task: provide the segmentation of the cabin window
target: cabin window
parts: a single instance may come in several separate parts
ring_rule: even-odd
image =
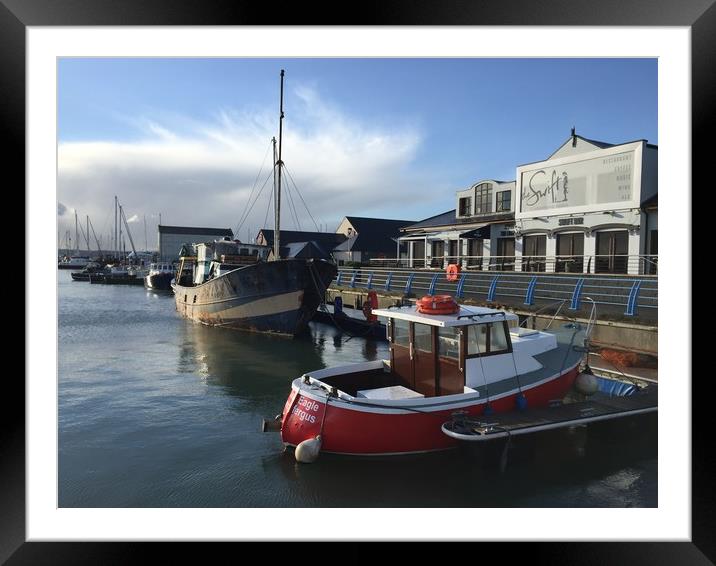
[[[455,360],[459,360],[459,343],[460,337],[459,330],[454,327],[438,327],[438,342],[439,356]]]
[[[424,324],[414,324],[414,338],[415,348],[420,351],[429,352],[433,352],[432,341],[432,327]]]
[[[498,322],[468,326],[468,356],[492,355],[506,353],[511,351],[507,333],[506,322],[502,321]]]
[[[393,343],[401,346],[409,347],[410,339],[409,327],[410,323],[408,321],[397,319],[393,319]]]
[[[490,337],[490,353],[508,351],[508,344],[504,324],[500,322],[501,323],[494,323],[490,324],[490,329],[489,333]]]
[[[487,336],[488,324],[481,324],[479,325],[473,325],[468,327],[468,355],[479,355],[487,353]]]

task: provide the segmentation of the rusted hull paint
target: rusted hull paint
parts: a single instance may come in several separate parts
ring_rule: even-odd
[[[175,285],[174,290],[177,310],[183,316],[210,326],[220,326],[262,332],[271,332],[288,335],[294,335],[304,331],[323,298],[323,293],[337,272],[335,266],[325,261],[282,260],[274,262],[263,262],[237,269],[197,286],[187,286]]]

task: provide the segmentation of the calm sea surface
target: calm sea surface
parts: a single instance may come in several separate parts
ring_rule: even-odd
[[[293,340],[202,326],[178,317],[172,295],[149,292],[143,288],[73,282],[68,271],[59,271],[59,507],[657,507],[656,425],[654,419],[612,426],[547,433],[532,439],[514,439],[506,453],[501,446],[490,449],[459,449],[435,454],[387,458],[349,458],[322,454],[314,464],[298,465],[290,452],[284,452],[278,433],[260,433],[261,418],[279,414],[289,392],[291,380],[307,371],[333,365],[387,357],[387,344],[351,337],[323,324],[312,323],[310,336]]]

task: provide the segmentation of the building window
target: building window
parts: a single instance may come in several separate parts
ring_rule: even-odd
[[[555,267],[555,272],[572,272],[579,273],[583,272],[584,246],[584,233],[571,233],[569,234],[558,234],[557,239],[557,255]]]
[[[459,216],[472,216],[472,197],[464,197],[459,199]]]
[[[497,238],[497,256],[491,264],[491,268],[503,271],[514,271],[515,243],[515,238]]]
[[[509,212],[511,209],[511,191],[507,190],[507,191],[496,192],[496,212]]]
[[[445,245],[444,241],[440,240],[441,241],[432,241],[432,254],[431,267],[442,267],[444,259]]]
[[[529,271],[544,272],[546,269],[546,235],[531,235],[523,237],[522,267],[522,271]]]
[[[459,240],[449,240],[449,246],[448,263],[458,263],[460,255],[459,250]]]
[[[646,259],[647,260],[647,264],[645,272],[648,274],[657,275],[658,255],[658,230],[651,230],[649,234],[649,254]]]
[[[620,231],[597,232],[596,237],[596,244],[595,273],[613,273],[626,274],[628,265],[628,233],[626,230]]]
[[[482,183],[476,186],[476,199],[475,214],[483,214],[492,212],[492,208],[491,204],[492,200],[492,183]]]
[[[483,247],[483,239],[469,239],[468,242],[468,266],[482,265]]]

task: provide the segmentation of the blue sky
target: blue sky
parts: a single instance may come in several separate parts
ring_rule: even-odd
[[[657,63],[655,59],[110,59],[60,59],[58,78],[59,176],[60,230],[75,226],[71,210],[90,215],[98,232],[108,232],[107,220],[115,193],[134,222],[147,217],[151,248],[160,211],[163,223],[236,228],[263,162],[271,135],[277,134],[279,71],[285,69],[284,161],[319,225],[333,231],[344,214],[419,220],[454,207],[454,192],[484,178],[514,179],[516,165],[546,158],[569,136],[572,125],[582,136],[616,144],[642,138],[657,144]],[[243,240],[263,226],[268,205],[268,187],[237,234]],[[297,207],[302,229],[316,229],[301,206]],[[295,228],[291,215],[285,211],[284,227]],[[264,163],[259,187],[268,172]]]

